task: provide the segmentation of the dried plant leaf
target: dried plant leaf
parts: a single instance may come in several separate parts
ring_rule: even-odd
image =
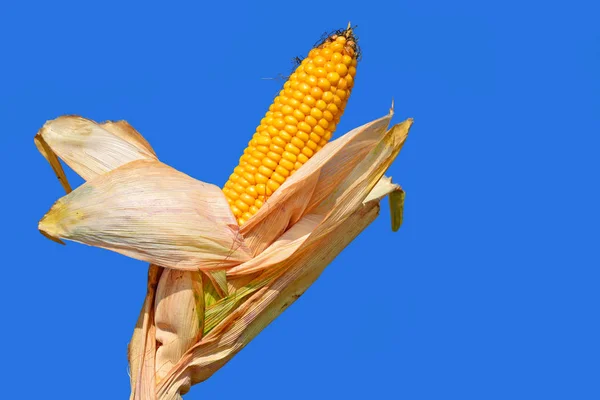
[[[336,187],[373,148],[380,142],[391,119],[392,113],[353,130],[338,139],[329,143],[309,160],[274,193],[260,210],[242,226],[242,232],[248,245],[256,256],[265,249],[291,225],[299,220],[333,191]]]
[[[35,139],[36,145],[45,158],[49,161],[61,183],[65,186],[66,178],[55,156],[60,158],[85,180],[89,180],[121,166],[132,161],[142,159],[155,160],[156,156],[150,146],[137,131],[124,121],[114,123],[98,124],[93,121],[77,116],[62,116],[46,123],[37,134]],[[68,188],[64,188],[69,192]]]
[[[131,393],[130,400],[156,400],[155,360],[156,348],[154,314],[154,304],[157,285],[163,269],[154,265],[150,265],[148,273],[148,285],[146,297],[139,317],[135,327],[133,336],[128,348],[128,357],[130,368],[130,373]]]
[[[367,226],[371,223],[377,215],[379,208],[377,201],[361,207],[341,226],[333,233],[329,241],[304,247],[292,257],[284,261],[281,275],[271,283],[256,292],[189,351],[185,354],[180,362],[158,386],[157,392],[159,400],[173,400],[189,389],[189,385],[198,383],[207,379],[228,361],[303,293],[314,281],[339,252]]]
[[[310,235],[323,219],[323,216],[317,215],[308,215],[301,219],[282,235],[270,246],[257,256],[246,262],[230,269],[226,272],[228,277],[235,277],[241,275],[250,274],[261,271],[283,261],[292,255]]]
[[[180,359],[185,352],[202,337],[204,321],[204,296],[202,290],[202,276],[200,272],[181,271],[169,269],[165,269],[160,278],[156,292],[155,309],[156,342],[158,347],[156,353],[156,379],[159,383]]]
[[[392,229],[395,233],[400,227],[403,220],[403,214],[405,193],[399,185],[393,183],[390,177],[383,176],[366,198],[365,202],[377,199],[380,199],[386,195],[388,195],[389,200]]]
[[[192,271],[229,268],[250,259],[249,251],[245,245],[225,197],[219,188],[196,180],[158,161],[137,160],[93,179],[59,200],[40,222],[39,229],[48,236],[71,240],[111,250],[165,267]]]

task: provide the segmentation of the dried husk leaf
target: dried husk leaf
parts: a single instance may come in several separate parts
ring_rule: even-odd
[[[391,111],[390,114],[355,129],[328,144],[311,158],[274,193],[260,210],[242,226],[241,230],[248,245],[255,255],[259,254],[270,245],[293,224],[299,220],[333,191],[336,187],[381,140],[392,117]]]
[[[119,253],[165,267],[192,271],[229,268],[250,259],[249,251],[245,245],[225,197],[218,187],[198,181],[158,161],[150,160],[137,160],[92,179],[58,201],[40,222],[39,228],[46,236],[71,240],[115,251]]]
[[[39,131],[34,139],[37,148],[48,161],[68,194],[71,190],[57,156],[85,180],[89,180],[119,167],[132,161],[143,159],[156,160],[156,155],[146,140],[132,127],[126,121],[108,122],[102,124],[77,116],[62,116],[46,123]]]
[[[182,394],[186,393],[191,385],[199,383],[207,379],[227,362],[291,304],[301,296],[339,252],[376,218],[379,208],[378,202],[374,201],[358,209],[345,224],[333,232],[329,240],[304,247],[290,258],[284,261],[280,269],[282,273],[268,285],[259,290],[234,311],[196,345],[186,353],[178,364],[164,380],[157,387],[158,399],[163,400],[179,399]]]
[[[182,271],[169,269],[165,269],[162,274],[157,287],[154,316],[156,329],[155,338],[158,347],[156,353],[156,381],[160,382],[188,349],[200,340],[203,334],[204,316],[204,301],[202,278],[201,272]]]
[[[412,122],[409,120],[390,129],[383,138],[331,193],[312,211],[317,213],[304,216],[321,222],[289,257],[265,270],[253,287],[249,298],[241,303],[196,345],[186,353],[178,364],[158,386],[158,396],[160,400],[178,399],[192,385],[205,380],[228,361],[305,291],[317,278],[334,257],[376,217],[379,210],[379,200],[384,196],[397,190],[397,186],[385,181],[377,185],[387,168],[400,151]],[[265,282],[265,274],[272,274],[275,270],[276,275]],[[378,192],[368,196],[375,187]]]
[[[156,400],[155,357],[156,351],[156,347],[154,315],[154,306],[157,284],[164,269],[154,265],[150,265],[148,273],[148,283],[147,292],[142,309],[135,327],[131,342],[128,347],[128,357],[130,369],[130,377],[131,391],[130,400]]]

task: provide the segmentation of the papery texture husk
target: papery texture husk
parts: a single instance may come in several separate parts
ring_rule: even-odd
[[[260,254],[253,259],[227,270],[228,279],[242,282],[235,291],[207,310],[205,321],[205,336],[184,355],[179,362],[157,386],[158,399],[177,399],[193,385],[207,379],[228,361],[305,291],[317,278],[334,257],[376,217],[379,211],[379,200],[389,194],[403,194],[402,189],[382,175],[397,155],[405,140],[413,120],[408,120],[379,135],[379,140],[370,147],[370,151],[349,170],[337,186],[323,189],[324,194],[307,215],[308,207],[304,207],[297,222]],[[393,221],[402,215],[401,204],[390,203]],[[315,192],[313,188],[310,192],[312,197]]]
[[[162,266],[193,271],[200,269],[225,268],[250,259],[249,251],[245,245],[228,204],[219,188],[196,180],[156,160],[136,160],[92,179],[59,200],[40,222],[39,228],[46,236],[71,240],[115,251],[125,255]]]

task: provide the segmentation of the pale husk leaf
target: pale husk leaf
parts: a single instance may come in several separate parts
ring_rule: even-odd
[[[132,127],[126,121],[108,122],[102,124],[77,116],[63,116],[47,122],[39,131],[34,139],[36,145],[44,157],[48,160],[67,193],[71,191],[64,172],[56,156],[60,158],[85,180],[89,180],[112,170],[132,161],[143,159],[156,160],[156,155],[146,140]]]
[[[157,286],[163,270],[164,269],[154,265],[150,265],[148,273],[148,285],[147,292],[142,309],[135,327],[131,342],[128,347],[128,357],[130,369],[130,377],[131,391],[130,400],[156,400],[155,357],[156,351],[156,347],[154,315],[154,303]]]
[[[357,210],[347,222],[331,235],[330,240],[304,247],[284,262],[280,269],[282,273],[268,285],[256,292],[189,351],[184,355],[180,362],[162,382],[158,384],[157,391],[159,400],[175,400],[188,391],[190,386],[207,379],[227,362],[304,292],[343,248],[348,244],[367,226],[374,220],[378,213],[379,207],[377,202],[372,202]]]
[[[57,201],[39,224],[39,228],[46,236],[71,240],[115,251],[119,253],[165,267],[192,271],[229,268],[250,259],[249,251],[245,245],[225,197],[218,187],[198,181],[158,161],[150,160],[137,160],[93,179]]]
[[[184,271],[169,269],[165,269],[160,278],[156,292],[155,309],[154,315],[156,330],[155,336],[158,347],[156,353],[156,381],[160,382],[188,349],[202,337],[204,321],[204,297],[202,287],[202,274],[198,272]]]
[[[366,198],[382,177],[384,172],[399,152],[412,122],[409,120],[392,128],[361,162],[351,171],[341,185],[332,190],[314,210],[317,214],[310,214],[303,217],[320,219],[322,215],[327,215],[314,230],[288,258],[269,268],[265,273],[279,272],[269,282],[252,293],[250,297],[226,317],[183,357],[180,362],[158,386],[158,396],[160,400],[178,399],[180,395],[188,391],[190,386],[205,380],[228,361],[305,291],[317,278],[334,257],[378,215],[380,198],[398,189],[393,185],[383,182],[366,203]]]

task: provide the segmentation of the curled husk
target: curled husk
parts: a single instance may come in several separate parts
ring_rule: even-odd
[[[381,199],[389,194],[393,230],[401,225],[404,191],[384,174],[401,149],[412,123],[410,119],[387,129],[392,117],[391,113],[355,129],[328,144],[293,175],[269,198],[264,206],[240,228],[237,224],[221,191],[215,186],[198,181],[160,162],[147,142],[126,122],[100,124],[78,117],[61,117],[44,125],[36,137],[36,144],[69,194],[59,200],[40,222],[40,231],[54,241],[66,239],[112,250],[150,263],[147,294],[129,346],[131,381],[131,399],[178,399],[194,385],[207,379],[228,361],[303,293],[318,277],[324,269],[379,213]],[[62,159],[86,180],[85,184],[72,191],[57,158]]]

